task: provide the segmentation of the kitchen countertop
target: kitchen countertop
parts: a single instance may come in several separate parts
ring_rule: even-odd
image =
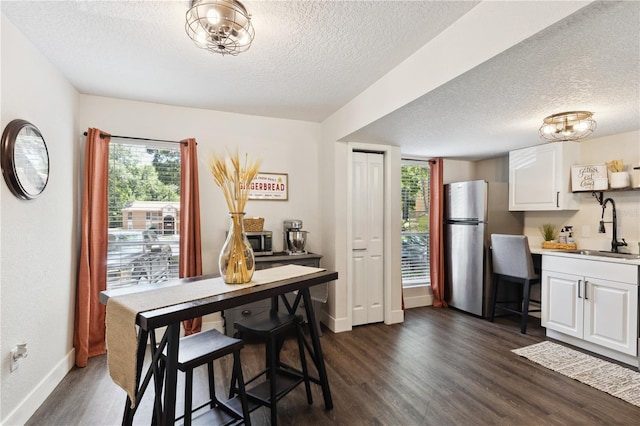
[[[274,252],[273,255],[255,256],[255,262],[264,262],[285,261],[297,258],[299,259],[320,258],[323,256],[318,254],[309,252],[302,254],[297,254],[291,255],[286,252]]]
[[[598,250],[584,249],[578,249],[581,250],[587,250],[593,252],[593,254],[587,255],[576,253],[572,253],[565,250],[561,250],[543,249],[539,247],[530,247],[531,254],[549,255],[554,256],[576,258],[594,261],[599,261],[604,262],[636,265],[640,266],[640,259],[633,259],[619,258],[600,256],[597,255]]]

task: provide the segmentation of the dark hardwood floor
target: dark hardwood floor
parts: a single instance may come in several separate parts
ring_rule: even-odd
[[[280,424],[287,425],[542,425],[640,424],[640,408],[544,368],[514,354],[509,350],[545,340],[544,330],[536,319],[530,319],[528,334],[520,335],[518,319],[514,317],[497,318],[494,324],[454,310],[428,307],[406,310],[404,323],[390,326],[378,324],[357,327],[351,332],[334,334],[325,329],[321,338],[334,402],[333,410],[325,412],[319,387],[312,384],[314,403],[307,406],[303,385],[297,388],[278,403]],[[87,368],[72,370],[30,420],[27,425],[119,425],[126,394],[109,379],[105,356],[91,358]],[[264,365],[262,346],[248,344],[242,351],[243,366],[246,378]],[[216,383],[224,396],[230,372],[230,359],[216,363]],[[134,424],[149,424],[151,416],[151,392],[142,400]],[[201,369],[194,388],[194,404],[206,394],[205,369]],[[269,424],[269,413],[265,407],[251,413],[252,424]],[[293,340],[285,345],[282,358],[295,360],[297,348]],[[182,413],[182,397],[177,403],[177,411]]]

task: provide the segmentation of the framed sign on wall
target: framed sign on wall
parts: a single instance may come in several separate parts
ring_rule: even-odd
[[[284,201],[288,200],[288,174],[284,173],[264,173],[260,172],[253,180],[249,189],[249,199],[254,200],[269,200]]]
[[[607,177],[607,170],[605,164],[593,164],[589,165],[575,165],[571,166],[571,173],[572,191],[606,190],[608,188]]]

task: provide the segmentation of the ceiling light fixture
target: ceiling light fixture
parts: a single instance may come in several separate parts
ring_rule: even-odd
[[[255,34],[251,21],[251,16],[247,11],[243,4],[235,0],[193,0],[191,8],[187,11],[185,29],[188,35],[199,48],[224,55],[228,54],[234,56],[249,49],[254,38]]]
[[[596,128],[596,122],[592,117],[594,113],[586,111],[571,111],[551,115],[545,118],[542,125],[539,130],[540,137],[549,141],[575,141],[588,137]]]

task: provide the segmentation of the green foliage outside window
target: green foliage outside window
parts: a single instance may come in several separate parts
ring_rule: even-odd
[[[149,154],[153,154],[153,159],[152,164],[157,171],[159,180],[170,187],[176,188],[179,194],[180,182],[180,172],[181,168],[180,157],[180,152],[177,150],[172,150],[152,149],[148,148],[147,151]]]
[[[401,170],[402,200],[402,209],[403,231],[420,232],[428,232],[428,222],[429,184],[429,171],[427,167],[418,165],[402,165]]]
[[[175,155],[169,151],[157,150],[144,150],[142,155],[139,146],[112,143],[110,147],[109,160],[109,198],[108,202],[109,218],[109,227],[119,227],[122,223],[122,210],[128,202],[139,201],[180,201],[180,163],[179,154]],[[144,157],[153,155],[153,161],[144,160]]]

